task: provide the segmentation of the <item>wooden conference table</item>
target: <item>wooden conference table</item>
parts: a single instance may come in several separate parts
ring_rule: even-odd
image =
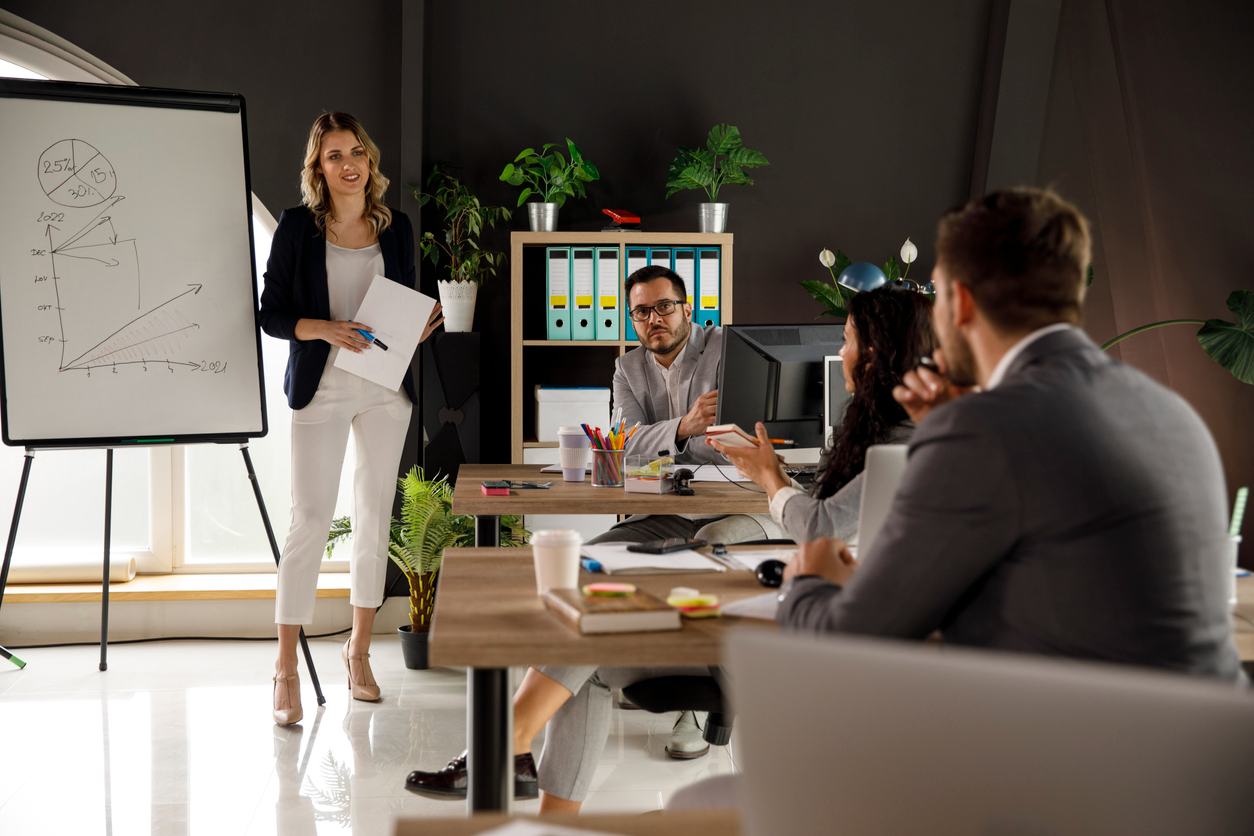
[[[773,630],[773,623],[726,616],[714,619],[685,619],[679,631],[580,636],[550,614],[537,595],[530,546],[513,549],[475,548],[446,550],[429,642],[430,663],[434,666],[468,668],[468,801],[471,811],[507,811],[513,794],[512,711],[509,689],[509,668],[545,665],[611,665],[618,667],[718,665],[723,639],[730,628],[750,624]],[[630,583],[663,599],[673,586],[687,586],[718,595],[724,604],[766,592],[748,570],[723,572],[630,576]],[[581,584],[604,576],[581,573]]]
[[[499,545],[498,516],[519,514],[575,514],[580,515],[681,514],[708,515],[769,513],[769,504],[762,490],[751,483],[717,482],[692,482],[695,495],[627,493],[623,488],[593,488],[587,478],[582,482],[564,482],[560,473],[542,473],[540,465],[499,465],[465,464],[460,467],[452,507],[453,513],[477,516],[476,545],[483,547]],[[486,496],[481,493],[481,482],[494,480],[553,482],[551,488],[540,490],[512,490],[508,497]]]
[[[512,719],[508,668],[544,664],[612,664],[619,666],[717,663],[721,629],[704,629],[689,621],[681,631],[650,635],[579,637],[549,616],[536,595],[530,550],[514,549],[504,552],[453,549],[446,552],[431,634],[431,664],[468,667],[468,713],[469,804],[471,811],[507,811],[512,797]],[[566,483],[559,473],[542,473],[539,465],[464,464],[460,467],[452,505],[453,513],[476,516],[476,547],[498,547],[500,515],[551,514],[703,514],[769,513],[768,501],[760,489],[750,483],[694,482],[694,495],[628,493],[622,488],[593,488],[588,480]],[[639,587],[664,596],[672,586],[691,586],[725,595],[727,600],[763,592],[749,572],[639,578]],[[551,488],[512,490],[507,497],[482,495],[481,482],[497,480],[552,482]],[[730,577],[734,590],[720,582]]]

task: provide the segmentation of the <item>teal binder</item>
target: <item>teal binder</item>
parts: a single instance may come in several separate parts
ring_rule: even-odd
[[[571,287],[570,248],[564,247],[547,247],[546,252],[546,291],[547,325],[546,339],[551,340],[570,340],[572,331],[571,326],[571,316],[570,291]]]
[[[649,250],[645,247],[634,247],[628,246],[626,250],[626,270],[623,282],[639,269],[649,265]],[[623,312],[624,334],[624,339],[630,341],[636,340],[637,336],[629,314],[630,300],[625,292],[621,302],[621,308]]]
[[[620,273],[620,252],[618,247],[600,247],[595,250],[596,320],[595,339],[601,341],[616,341],[620,339],[620,301],[622,281]]]
[[[595,279],[594,249],[587,247],[572,247],[571,252],[571,310],[570,315],[572,340],[596,340]]]
[[[686,301],[695,314],[694,298],[697,288],[697,281],[696,250],[691,247],[677,247],[672,250],[673,260],[673,269],[684,281],[687,296]]]
[[[721,248],[715,247],[697,248],[697,305],[694,309],[693,321],[702,327],[721,324]]]

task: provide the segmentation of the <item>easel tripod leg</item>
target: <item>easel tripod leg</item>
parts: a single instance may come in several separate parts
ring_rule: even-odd
[[[101,632],[99,671],[107,671],[108,625],[110,569],[111,519],[113,463],[113,448],[106,448],[105,502],[104,515],[104,537],[102,583]]]
[[[2,566],[0,566],[0,605],[2,605],[5,588],[13,554],[18,526],[34,454],[33,449],[27,448],[25,454],[23,468]],[[13,654],[6,648],[0,645],[0,656],[11,662],[19,668],[25,668],[26,662]]]
[[[241,444],[240,448],[250,482],[252,486],[272,553],[277,567],[280,560],[280,553],[251,458],[247,444]],[[325,700],[316,671],[304,631],[302,626],[300,633],[300,642],[305,660],[315,691],[318,705],[325,705]]]

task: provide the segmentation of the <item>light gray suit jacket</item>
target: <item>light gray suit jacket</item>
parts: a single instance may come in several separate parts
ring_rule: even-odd
[[[627,428],[639,421],[641,425],[627,445],[625,454],[655,455],[664,450],[676,455],[676,461],[683,463],[726,463],[725,459],[705,443],[704,437],[691,438],[682,443],[677,440],[676,435],[682,415],[672,416],[665,381],[646,349],[638,347],[625,354],[616,361],[613,383],[614,406],[622,408]],[[684,403],[688,409],[703,394],[717,388],[722,355],[722,330],[714,325],[699,328],[693,326],[683,357],[678,361],[679,386],[688,389]]]
[[[1218,451],[1205,425],[1183,399],[1141,373],[1110,358],[1076,328],[1042,336],[1013,361],[1003,382],[991,391],[965,396],[934,411],[919,425],[911,441],[908,467],[887,521],[849,585],[842,590],[820,578],[797,578],[778,611],[782,623],[812,630],[920,639],[939,629],[950,643],[1158,667],[1234,680],[1243,679],[1233,644],[1227,602],[1226,492]]]

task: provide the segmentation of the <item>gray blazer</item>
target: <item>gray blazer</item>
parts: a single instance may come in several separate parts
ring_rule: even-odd
[[[918,427],[911,442],[908,467],[885,525],[848,586],[843,590],[818,577],[798,578],[778,609],[781,623],[810,630],[920,639],[939,629],[950,643],[1166,668],[1236,681],[1243,678],[1233,644],[1227,602],[1226,492],[1219,454],[1206,426],[1183,399],[1139,372],[1110,358],[1077,329],[1040,337],[1013,361],[1003,383],[991,391],[965,396],[932,412]]]
[[[821,499],[809,494],[796,495],[787,500],[782,511],[782,527],[786,536],[798,543],[804,543],[825,537],[835,537],[847,541],[855,540],[858,532],[864,473],[860,472],[831,496]],[[914,430],[914,424],[907,422],[893,428],[885,444],[903,444],[908,442]]]
[[[626,446],[626,454],[655,455],[664,449],[676,455],[676,461],[684,463],[726,463],[725,459],[706,443],[703,437],[686,439],[682,445],[675,437],[683,415],[672,416],[665,381],[646,349],[638,347],[625,354],[616,361],[613,383],[614,406],[621,407],[628,428],[639,421],[641,425]],[[679,385],[687,388],[686,404],[688,409],[703,394],[717,388],[722,355],[722,330],[717,326],[694,327],[691,331],[687,347],[678,367]]]

